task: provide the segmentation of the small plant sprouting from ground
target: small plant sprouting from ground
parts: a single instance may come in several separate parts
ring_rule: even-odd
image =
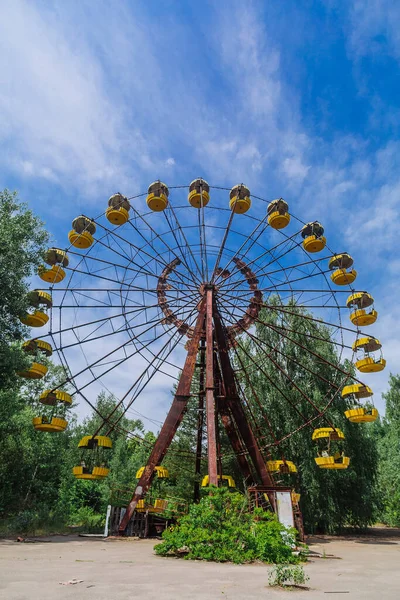
[[[274,566],[269,575],[269,585],[272,586],[286,587],[302,585],[306,583],[309,579],[309,576],[305,574],[303,567],[300,565],[278,564]]]

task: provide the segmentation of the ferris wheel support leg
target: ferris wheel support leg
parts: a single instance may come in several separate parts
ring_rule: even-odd
[[[233,369],[229,357],[227,340],[220,315],[215,304],[214,307],[214,321],[216,338],[221,367],[222,377],[226,393],[226,403],[230,411],[257,473],[263,485],[272,488],[274,487],[274,482],[267,470],[265,461],[262,455],[253,432],[248,422],[239,397],[236,387]],[[272,491],[267,494],[275,512],[275,496]]]
[[[218,392],[217,393],[217,411],[221,418],[221,421],[224,427],[232,448],[237,458],[243,477],[245,485],[247,486],[253,483],[254,485],[254,478],[248,461],[246,456],[244,447],[235,427],[233,419],[226,403],[226,394],[224,385],[219,367],[218,361],[215,359],[215,372]]]
[[[218,486],[217,451],[217,439],[216,422],[214,372],[214,355],[213,322],[213,289],[211,288],[206,290],[206,412],[207,424],[208,472],[210,485]]]
[[[186,411],[187,403],[190,396],[191,386],[196,364],[196,360],[201,336],[204,331],[204,326],[206,305],[204,299],[201,304],[193,335],[190,344],[184,366],[179,381],[173,402],[162,427],[146,465],[143,474],[139,480],[133,496],[128,506],[119,526],[119,534],[123,535],[135,510],[137,503],[147,492],[154,476],[154,468],[161,464]]]
[[[203,437],[204,419],[204,397],[205,391],[204,387],[205,383],[205,341],[203,337],[200,346],[200,362],[199,385],[198,411],[197,428],[196,454],[195,469],[195,474],[194,493],[193,498],[195,503],[199,502],[200,498],[200,482],[201,470],[202,448]]]

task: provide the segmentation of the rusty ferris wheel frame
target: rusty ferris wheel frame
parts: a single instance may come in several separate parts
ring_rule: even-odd
[[[49,336],[68,374],[68,381],[74,388],[72,395],[83,399],[96,410],[88,392],[100,383],[110,392],[108,377],[134,360],[145,358],[147,365],[108,415],[100,414],[101,425],[93,435],[121,430],[121,417],[130,410],[156,374],[163,373],[171,377],[171,369],[175,369],[176,389],[171,406],[120,525],[120,533],[124,532],[139,500],[145,496],[154,476],[154,468],[162,462],[187,409],[195,370],[199,369],[199,415],[195,454],[196,475],[200,474],[202,462],[206,461],[210,484],[217,485],[222,474],[218,444],[220,424],[225,430],[247,486],[261,485],[266,488],[273,508],[275,481],[266,467],[266,459],[289,436],[321,419],[330,426],[327,410],[346,382],[360,380],[340,366],[343,350],[351,350],[345,335],[362,335],[360,329],[344,326],[341,311],[346,308],[342,294],[356,291],[351,284],[339,289],[332,287],[327,261],[338,255],[326,245],[324,255],[316,258],[303,250],[301,233],[308,225],[289,212],[296,231],[289,235],[285,231],[271,228],[267,209],[260,217],[253,213],[239,214],[226,202],[228,188],[211,187],[211,204],[202,203],[198,208],[169,199],[166,209],[161,213],[139,210],[143,193],[129,199],[130,207],[129,221],[121,227],[111,227],[102,214],[92,220],[100,233],[85,254],[70,246],[65,249],[77,262],[65,268],[69,276],[66,287],[50,286],[49,291],[59,299],[53,303],[51,324]],[[275,435],[252,382],[252,374],[256,369],[268,378],[277,395],[287,402],[299,420],[297,427],[281,436]],[[331,362],[297,340],[286,322],[293,315],[306,320],[325,324],[332,334],[332,342],[340,350],[337,362]],[[246,350],[240,341],[248,336],[273,366],[280,378],[288,382],[311,409],[304,415]],[[319,405],[291,378],[285,365],[289,361],[321,380],[329,390]],[[335,372],[334,379],[328,380],[285,352],[287,340],[329,365]],[[89,345],[96,346],[123,333],[124,341],[94,360],[83,351]],[[266,442],[253,433],[259,429],[248,396],[257,403],[272,438]],[[262,325],[279,334],[280,344],[271,348],[257,337],[256,325]],[[87,362],[83,368],[76,368],[70,357],[77,347]],[[186,339],[184,363],[171,359],[177,347]],[[279,315],[279,326],[263,320],[263,308]],[[268,201],[252,195],[253,205],[267,208]],[[173,186],[174,194],[181,199],[183,186]],[[78,317],[91,308],[96,318]],[[243,356],[250,361],[253,370],[244,368]],[[109,311],[106,317],[96,317],[101,308]],[[219,195],[219,205],[212,207],[213,195]],[[267,244],[269,231],[275,238],[273,244]],[[76,311],[73,322],[68,316],[68,310]],[[212,217],[217,213],[219,218],[206,220],[208,210]],[[201,443],[206,425],[207,444]],[[321,339],[316,335],[304,333],[307,338]],[[337,317],[322,317],[329,311]],[[245,377],[245,386],[240,383],[239,376]],[[240,227],[234,227],[236,220],[242,220]],[[185,216],[190,210],[192,222]],[[291,257],[301,255],[297,263]],[[168,341],[160,347],[162,337]],[[320,285],[313,285],[317,277]]]

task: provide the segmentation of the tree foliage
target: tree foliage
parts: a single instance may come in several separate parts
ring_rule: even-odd
[[[44,228],[42,223],[26,206],[18,201],[17,194],[4,190],[0,195],[0,280],[1,284],[0,307],[0,390],[11,387],[15,378],[14,372],[24,361],[21,351],[15,344],[26,336],[28,330],[19,320],[20,315],[26,312],[28,306],[26,295],[28,288],[27,280],[39,265],[49,236]]]
[[[340,390],[343,385],[343,375],[336,369],[335,365],[349,371],[351,364],[341,364],[327,328],[317,321],[303,318],[304,309],[289,304],[283,319],[281,311],[263,310],[256,326],[256,337],[240,343],[238,363],[245,368],[261,404],[261,408],[254,398],[248,379],[243,378],[243,387],[257,421],[263,424],[258,437],[271,444],[272,458],[285,458],[294,462],[298,469],[298,490],[301,494],[301,506],[307,532],[332,532],[340,530],[345,525],[364,527],[373,522],[376,514],[377,498],[375,485],[378,459],[375,440],[370,426],[350,423],[344,416],[344,411],[351,406],[349,402],[341,397]],[[350,467],[345,471],[319,470],[315,463],[316,448],[311,438],[313,428],[328,425],[323,419],[314,421],[283,441],[278,450],[274,450],[271,430],[278,439],[296,430],[316,413],[299,389],[307,395],[315,406],[323,406],[325,396],[331,394],[331,382],[338,387],[338,392],[327,413],[329,420],[344,432],[346,437],[344,448],[351,460]],[[282,477],[283,483],[296,483],[292,476]]]
[[[289,304],[286,312],[270,309],[263,311],[256,326],[256,338],[241,336],[237,350],[236,366],[241,370],[239,383],[260,426],[257,432],[261,446],[271,444],[271,428],[279,439],[298,428],[313,412],[299,389],[303,390],[316,406],[322,406],[332,381],[339,390],[329,409],[329,420],[344,431],[346,437],[345,450],[351,461],[349,470],[339,472],[319,470],[314,461],[316,449],[311,440],[312,429],[317,422],[301,429],[282,443],[282,454],[297,465],[299,473],[297,484],[307,531],[333,532],[346,525],[363,527],[374,521],[379,507],[381,519],[391,525],[400,525],[400,376],[391,375],[389,392],[385,395],[387,410],[385,418],[371,426],[348,423],[343,414],[350,404],[339,395],[343,380],[335,366],[351,368],[349,364],[342,365],[328,329],[316,321],[299,314],[300,308]],[[61,434],[43,434],[32,429],[32,417],[37,415],[37,399],[44,388],[55,387],[65,376],[62,369],[49,363],[49,373],[43,381],[25,381],[15,373],[25,366],[27,358],[21,349],[21,342],[29,335],[29,329],[20,323],[19,316],[28,309],[26,297],[29,279],[41,263],[48,236],[42,224],[25,205],[19,202],[16,194],[5,191],[0,194],[0,437],[0,511],[6,519],[19,514],[19,522],[25,527],[51,515],[60,516],[63,522],[100,524],[113,491],[118,490],[127,497],[136,484],[136,471],[145,464],[155,440],[153,432],[145,432],[141,422],[129,420],[116,410],[114,417],[122,419],[109,433],[114,443],[110,457],[110,476],[102,482],[76,481],[71,469],[81,459],[77,446],[81,436],[94,433],[102,422],[98,414],[108,415],[115,406],[115,398],[102,394],[98,397],[95,411],[81,423],[71,414],[66,432]],[[195,378],[186,415],[165,461],[171,476],[160,492],[192,502],[198,409],[198,382]],[[209,500],[207,495],[201,502],[211,520],[201,535],[201,505],[191,507],[189,520],[183,522],[173,536],[165,539],[164,548],[186,528],[193,537],[193,556],[211,552],[206,539],[212,525],[229,550],[218,555],[217,560],[236,560],[238,548],[226,539],[214,516],[222,511],[225,525],[229,528],[238,517],[239,497],[223,491]],[[233,475],[239,489],[243,489],[240,472],[221,424],[220,441],[224,474]],[[237,532],[250,556],[261,555],[246,532],[246,522],[253,532],[258,527],[246,512],[242,510]],[[267,537],[280,528],[275,521],[260,521]],[[262,403],[255,402],[249,379]],[[218,504],[223,497],[228,502],[229,510]],[[199,481],[208,468],[203,460]],[[281,456],[271,445],[274,459]],[[203,435],[203,453],[206,448],[206,439]]]
[[[381,422],[376,425],[375,429],[378,440],[379,456],[379,470],[378,475],[379,491],[381,502],[381,520],[391,526],[395,526],[400,527],[400,375],[393,375],[391,374],[389,378],[389,389],[387,393],[382,396],[386,402],[386,413]]]
[[[249,512],[248,501],[240,492],[231,492],[225,488],[209,488],[199,503],[191,505],[188,514],[182,517],[177,525],[171,527],[163,533],[163,542],[155,547],[156,554],[163,556],[173,555],[191,559],[200,559],[209,561],[243,563],[259,560],[270,563],[296,563],[299,559],[291,553],[295,538],[295,531],[287,529],[279,523],[274,515],[260,510]]]

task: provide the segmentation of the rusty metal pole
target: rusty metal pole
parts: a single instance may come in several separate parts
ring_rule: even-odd
[[[245,485],[247,486],[254,482],[250,466],[247,460],[245,450],[235,428],[234,423],[226,403],[226,393],[219,366],[217,356],[215,356],[215,376],[219,386],[219,392],[217,400],[217,411],[219,415],[239,464]]]
[[[276,487],[272,478],[266,467],[265,461],[258,446],[256,438],[248,422],[236,388],[234,372],[229,357],[229,351],[225,329],[223,325],[222,320],[215,303],[213,309],[216,340],[221,367],[221,373],[226,395],[226,403],[251,459],[255,469],[264,486],[272,488]],[[275,510],[274,496],[271,492],[267,492],[274,510]]]
[[[210,287],[206,289],[206,405],[207,427],[208,459],[208,466],[209,484],[218,486],[217,457],[216,420],[214,386],[214,350],[213,327],[213,288]]]
[[[197,427],[197,437],[196,450],[195,471],[194,496],[194,502],[198,502],[200,499],[200,486],[201,464],[202,452],[203,432],[204,416],[205,372],[205,341],[203,338],[200,343],[200,362],[199,385],[198,410]]]

